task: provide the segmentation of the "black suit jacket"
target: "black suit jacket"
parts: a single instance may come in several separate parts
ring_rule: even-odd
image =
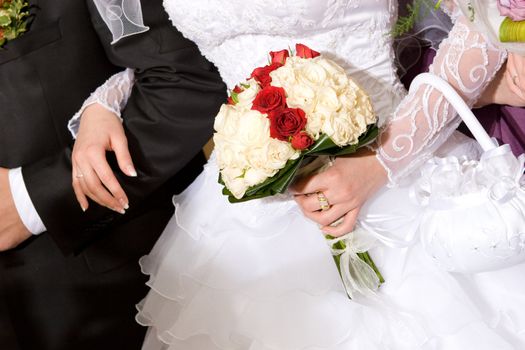
[[[16,249],[0,253],[0,348],[27,350],[139,349],[145,331],[134,321],[135,305],[146,294],[145,277],[140,273],[137,258],[148,252],[174,211],[171,196],[191,181],[200,170],[204,159],[198,157],[202,146],[211,135],[213,119],[225,97],[225,88],[215,67],[202,57],[194,43],[185,39],[170,23],[160,0],[142,0],[144,23],[150,27],[149,31],[122,39],[111,46],[112,37],[91,0],[30,0],[34,17],[29,32],[7,44],[0,52],[0,167],[12,168],[20,166],[31,199],[49,232],[33,237]],[[89,94],[113,74],[126,67],[134,68],[136,80],[130,99],[122,115],[131,153],[139,175],[136,179],[124,176],[113,163],[113,168],[129,197],[131,209],[123,216],[93,203],[84,214],[75,199],[71,184],[71,138],[66,124]]]
[[[122,39],[111,46],[112,36],[91,0],[31,0],[34,18],[29,31],[21,37],[9,42],[0,53],[0,166],[10,168],[21,166],[25,183],[32,201],[53,239],[64,254],[85,252],[93,269],[105,269],[126,258],[135,258],[149,248],[162,229],[151,222],[157,218],[148,214],[156,209],[171,207],[170,198],[174,192],[183,188],[199,171],[197,158],[202,146],[211,135],[213,118],[224,99],[226,90],[215,67],[202,57],[194,43],[184,38],[170,23],[160,0],[142,1],[144,24],[150,27],[149,31]],[[71,137],[65,125],[94,89],[123,67],[134,68],[136,80],[130,99],[123,113],[124,125],[133,159],[139,175],[135,178],[129,178],[113,167],[130,200],[131,209],[123,216],[91,203],[89,211],[83,213],[75,199],[71,184]]]

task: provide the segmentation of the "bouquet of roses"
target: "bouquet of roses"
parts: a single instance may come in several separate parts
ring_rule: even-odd
[[[270,64],[255,69],[248,80],[236,86],[231,92],[227,103],[222,106],[215,120],[215,133],[213,138],[220,175],[219,182],[224,185],[223,192],[232,203],[270,196],[284,192],[300,171],[318,171],[317,164],[308,162],[321,156],[336,156],[350,154],[374,140],[378,132],[376,124],[377,119],[368,96],[346,73],[342,67],[302,44],[297,44],[295,56],[285,50],[270,53]],[[375,290],[383,280],[367,252],[369,246],[350,239],[344,240],[327,237],[349,296],[353,290],[366,291]]]
[[[376,117],[368,96],[358,85],[347,76],[343,68],[303,45],[296,44],[296,56],[291,56],[287,50],[270,53],[271,61],[269,65],[255,69],[250,78],[233,89],[227,103],[222,106],[215,120],[214,140],[221,181],[225,186],[223,193],[228,196],[231,203],[269,196],[284,192],[292,181],[305,158],[323,155],[333,156],[350,154],[377,137]]]

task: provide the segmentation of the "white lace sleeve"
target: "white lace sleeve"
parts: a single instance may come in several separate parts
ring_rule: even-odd
[[[432,154],[451,134],[459,126],[460,120],[455,111],[439,92],[430,86],[424,85],[412,92],[405,98],[378,137],[377,146],[377,157],[388,173],[390,185],[394,185],[404,176],[416,168],[429,158]],[[449,35],[441,44],[433,64],[430,68],[430,72],[443,78],[458,91],[470,107],[475,103],[506,59],[506,52],[498,48],[486,40],[485,36],[471,27],[465,17],[458,14],[458,10],[450,10],[453,18],[457,17],[454,26]]]
[[[112,76],[102,85],[96,89],[84,103],[81,108],[70,120],[67,127],[75,139],[80,125],[82,114],[87,107],[93,104],[97,103],[112,112],[120,118],[121,111],[125,106],[130,95],[133,86],[134,76],[133,70],[129,68]]]

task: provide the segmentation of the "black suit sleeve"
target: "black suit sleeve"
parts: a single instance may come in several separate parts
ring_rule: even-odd
[[[149,31],[121,39],[116,45],[111,45],[111,35],[91,1],[89,1],[93,24],[105,48],[107,55],[115,65],[133,68],[135,72],[135,85],[122,116],[131,154],[139,176],[135,179],[125,176],[112,164],[117,177],[129,197],[131,206],[137,206],[182,169],[201,149],[204,144],[211,136],[214,117],[225,98],[226,89],[215,67],[202,56],[194,43],[186,39],[171,25],[160,0],[143,1],[144,23],[150,27]],[[70,150],[65,150],[60,155],[23,167],[24,180],[31,198],[49,233],[65,253],[78,252],[91,241],[125,218],[118,218],[119,215],[92,203],[87,213],[82,213],[72,191]]]

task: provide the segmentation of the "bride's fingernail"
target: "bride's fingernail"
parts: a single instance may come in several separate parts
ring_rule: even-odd
[[[129,176],[133,177],[137,177],[137,173],[134,167],[130,165],[130,166],[127,167],[128,173]]]
[[[81,204],[81,208],[83,212],[86,212],[87,209],[83,206]]]
[[[121,214],[125,214],[125,210],[120,208],[108,207],[110,209],[116,212]]]
[[[121,198],[120,200],[119,198],[119,201],[122,206],[125,210],[128,210],[129,209],[129,205],[125,200]]]

